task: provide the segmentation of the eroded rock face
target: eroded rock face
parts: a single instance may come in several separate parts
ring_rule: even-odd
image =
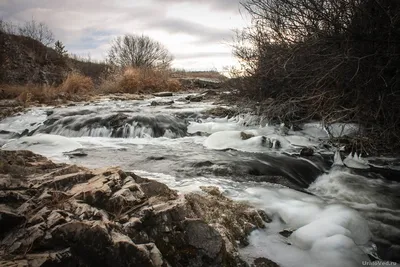
[[[53,163],[44,158],[29,152],[9,152],[0,150],[0,157],[7,165],[0,173],[0,185],[4,191],[0,196],[0,222],[1,226],[0,245],[0,266],[118,266],[166,266],[188,267],[193,266],[248,266],[238,257],[237,242],[245,246],[247,235],[254,229],[264,226],[262,214],[242,203],[234,202],[222,195],[217,188],[209,187],[202,188],[207,194],[195,194],[181,195],[159,182],[139,177],[132,173],[122,171],[116,168],[90,170],[80,167]],[[10,166],[18,168],[18,175],[7,173]]]

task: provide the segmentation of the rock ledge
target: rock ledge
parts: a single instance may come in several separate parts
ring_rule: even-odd
[[[185,266],[249,266],[238,257],[238,245],[247,245],[247,235],[254,229],[264,227],[264,221],[257,211],[242,203],[235,202],[223,196],[216,187],[203,187],[205,194],[194,194],[180,195],[163,184],[153,180],[142,178],[130,172],[124,172],[117,168],[91,170],[81,167],[53,163],[45,158],[26,151],[0,151],[0,266],[114,266]]]

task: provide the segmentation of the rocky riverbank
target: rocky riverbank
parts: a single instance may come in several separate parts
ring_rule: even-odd
[[[132,173],[113,168],[92,170],[74,165],[56,164],[43,157],[28,151],[0,151],[0,266],[159,266],[249,266],[239,256],[237,247],[247,245],[247,236],[252,230],[264,227],[264,222],[269,220],[265,214],[255,210],[244,203],[234,202],[222,195],[216,187],[203,187],[203,193],[193,193],[181,195],[159,182],[140,177]],[[255,266],[278,266],[265,259],[257,259]]]
[[[24,107],[19,103],[15,100],[9,100],[5,99],[1,100],[0,101],[0,120],[13,115],[24,110]]]

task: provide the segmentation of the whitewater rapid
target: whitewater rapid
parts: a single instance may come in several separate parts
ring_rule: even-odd
[[[156,179],[183,193],[197,191],[201,185],[212,185],[218,187],[224,194],[238,201],[245,201],[265,212],[271,220],[264,230],[254,231],[249,238],[250,245],[240,250],[241,256],[249,262],[259,257],[269,258],[283,267],[306,266],[362,266],[371,261],[368,255],[396,259],[396,252],[400,243],[400,218],[398,194],[400,185],[376,174],[370,176],[368,160],[355,155],[333,159],[336,148],[326,146],[328,131],[318,121],[303,125],[301,130],[283,129],[284,125],[269,125],[265,119],[245,113],[231,118],[218,118],[207,115],[205,111],[215,107],[212,103],[187,103],[182,95],[161,99],[175,103],[165,106],[151,106],[152,101],[160,101],[160,98],[132,101],[121,101],[105,100],[61,108],[41,107],[33,108],[22,114],[0,121],[0,142],[2,149],[15,150],[26,149],[46,156],[56,161],[78,164],[94,168],[115,165],[152,179]],[[343,125],[337,124],[330,127],[329,133],[336,135],[348,134],[357,129],[356,125]],[[307,158],[299,157],[302,147],[313,147],[316,156]],[[287,237],[279,233],[285,230],[292,233]],[[243,141],[242,132],[250,137]],[[82,152],[74,155],[71,151]]]

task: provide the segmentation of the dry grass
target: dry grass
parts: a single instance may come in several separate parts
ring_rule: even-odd
[[[90,93],[93,92],[94,88],[94,84],[91,78],[77,73],[73,73],[69,75],[68,75],[67,79],[57,88],[59,92],[63,92],[69,94],[74,94],[85,95]]]
[[[130,93],[134,94],[143,93],[150,93],[162,91],[173,91],[173,92],[181,90],[181,85],[179,81],[175,79],[170,78],[170,74],[168,71],[145,68],[128,68],[120,72],[117,72],[111,75],[101,83],[99,90],[102,93]]]
[[[33,85],[29,84],[25,85],[0,85],[0,99],[17,99],[22,105],[27,106],[34,102],[42,104],[56,104],[63,103],[69,100],[76,101],[83,100],[94,91],[94,86],[91,78],[78,74],[74,73],[69,75],[66,79],[60,86],[56,87],[45,85]]]
[[[23,93],[27,89],[28,85],[24,86],[16,85],[9,85],[1,84],[0,87],[0,99],[14,99],[16,98]]]
[[[16,99],[22,104],[26,105],[32,102],[47,103],[51,100],[55,98],[57,93],[54,87],[47,86],[31,85],[0,85],[0,99]]]
[[[95,93],[103,93],[107,94],[114,93],[129,93],[133,94],[144,93],[150,93],[162,91],[170,91],[175,92],[181,90],[181,85],[178,80],[170,78],[170,72],[163,70],[127,68],[122,72],[117,72],[111,75],[106,79],[103,80],[97,91],[91,78],[77,73],[73,73],[69,74],[62,84],[56,87],[45,85],[34,85],[30,84],[24,85],[14,85],[0,84],[0,99],[16,99],[24,106],[28,106],[33,103],[57,105],[70,101],[82,101],[86,100]]]

